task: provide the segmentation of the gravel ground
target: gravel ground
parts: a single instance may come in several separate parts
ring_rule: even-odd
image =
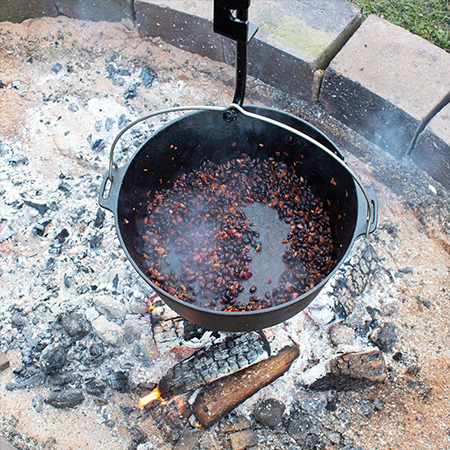
[[[142,39],[119,24],[83,22],[62,18],[29,20],[21,24],[0,23],[0,287],[0,350],[6,352],[12,367],[0,373],[0,433],[19,448],[39,449],[150,448],[170,449],[174,446],[149,415],[136,409],[140,383],[157,381],[173,361],[168,354],[160,354],[151,336],[147,304],[152,298],[121,252],[111,216],[98,211],[97,198],[100,184],[107,167],[107,149],[115,135],[126,123],[149,111],[170,106],[230,102],[234,89],[234,71],[224,65],[171,47],[158,39]],[[271,331],[274,343],[295,332],[302,343],[301,356],[285,376],[247,401],[229,418],[234,425],[226,432],[226,420],[199,434],[197,448],[298,448],[299,443],[314,448],[385,448],[444,449],[450,447],[449,388],[449,217],[448,192],[408,161],[397,162],[326,115],[318,106],[300,102],[255,80],[248,80],[248,102],[276,107],[306,118],[334,139],[364,182],[376,191],[379,204],[379,229],[369,240],[379,271],[363,294],[349,303],[350,295],[342,295],[331,307],[324,296],[297,317]],[[304,387],[318,378],[317,367],[345,350],[346,342],[383,353],[386,381],[349,391],[335,387],[315,390]],[[127,159],[140,142],[167,119],[139,126],[125,138],[116,155],[119,164]],[[280,420],[273,429],[264,420],[264,406],[259,402],[279,398],[287,409],[274,407]],[[68,388],[80,404],[62,409],[53,406],[50,394],[66,392]],[[85,391],[88,384],[99,391],[95,395]],[[348,327],[348,331],[336,333],[336,325]],[[251,425],[239,426],[242,417]],[[67,370],[59,374],[61,364]]]

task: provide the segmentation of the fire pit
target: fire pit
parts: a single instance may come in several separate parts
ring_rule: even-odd
[[[388,446],[402,448],[413,442],[436,448],[448,448],[447,419],[447,334],[449,312],[447,298],[448,235],[443,231],[449,198],[444,189],[407,161],[395,162],[371,144],[327,116],[320,106],[305,103],[250,78],[248,84],[248,102],[289,112],[326,131],[362,180],[376,191],[383,219],[372,239],[357,239],[346,259],[309,306],[285,322],[264,330],[265,339],[270,343],[270,357],[261,334],[212,332],[184,320],[151,292],[127,260],[115,232],[112,216],[98,207],[98,196],[107,159],[106,150],[123,127],[147,112],[187,104],[227,103],[234,91],[233,72],[222,64],[179,50],[158,39],[142,39],[119,24],[82,22],[61,17],[29,20],[21,24],[2,23],[0,35],[0,113],[3,125],[0,146],[0,440],[18,448],[66,450],[71,447],[150,450],[171,450],[184,444],[207,449],[248,447],[274,449],[305,446],[381,448]],[[287,371],[209,427],[190,415],[181,419],[177,412],[198,406],[204,415],[214,410],[210,396],[227,380],[240,387],[243,373],[271,363],[286,345],[295,358]],[[117,144],[114,160],[123,165],[155,129],[141,122]],[[161,397],[141,409],[137,402],[158,386]],[[203,392],[197,403],[188,390],[194,385],[193,392]]]

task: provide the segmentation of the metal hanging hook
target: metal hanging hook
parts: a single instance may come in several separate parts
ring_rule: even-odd
[[[214,31],[219,34],[236,41],[236,85],[233,103],[242,107],[245,95],[247,71],[247,46],[259,28],[248,21],[248,9],[250,5],[250,0],[214,0]],[[228,121],[234,120],[237,116],[238,110],[230,110],[224,114],[224,119]],[[237,11],[235,15],[231,14],[233,10]]]

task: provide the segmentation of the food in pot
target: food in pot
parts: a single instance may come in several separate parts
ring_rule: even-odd
[[[314,287],[328,275],[335,265],[329,215],[322,200],[314,195],[306,180],[296,172],[296,164],[284,161],[284,155],[277,152],[274,156],[263,159],[252,158],[244,154],[221,165],[207,160],[199,168],[180,174],[174,182],[148,194],[147,210],[140,222],[141,239],[138,246],[144,268],[150,279],[168,293],[186,302],[216,310],[231,311],[258,310],[291,301]]]

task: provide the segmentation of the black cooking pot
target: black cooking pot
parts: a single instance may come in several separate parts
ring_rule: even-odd
[[[318,143],[314,144],[284,128],[241,113],[232,121],[224,120],[223,109],[200,111],[188,114],[164,126],[139,148],[129,163],[122,168],[112,168],[112,180],[108,196],[104,198],[105,185],[108,181],[108,175],[104,180],[100,204],[114,213],[117,231],[122,247],[133,266],[143,278],[168,305],[186,319],[208,329],[228,331],[246,331],[262,329],[284,321],[305,308],[317,295],[345,258],[356,238],[374,230],[376,225],[376,217],[371,206],[376,207],[373,196],[367,201],[362,187],[358,185],[348,167],[339,161],[343,159],[335,145],[316,128],[302,120],[286,113],[263,107],[246,106],[245,110],[279,122],[300,131]],[[261,310],[241,312],[223,312],[193,305],[172,296],[156,285],[146,274],[142,258],[138,248],[143,233],[142,218],[146,211],[147,193],[163,185],[167,186],[182,173],[199,167],[206,159],[220,164],[245,153],[253,157],[263,158],[273,156],[280,151],[284,154],[287,162],[296,166],[297,173],[305,178],[315,195],[330,202],[328,209],[334,245],[334,258],[336,265],[325,279],[308,292],[289,302]],[[178,147],[176,152],[169,150],[171,145]],[[327,146],[328,152],[324,151],[320,146]],[[259,217],[258,222],[265,221],[264,217]],[[145,205],[139,210],[138,204]],[[256,270],[266,270],[263,266]]]
[[[121,245],[132,265],[143,278],[168,305],[187,320],[211,330],[236,331],[260,330],[279,323],[291,317],[306,307],[318,294],[346,257],[357,237],[374,231],[376,224],[376,203],[352,171],[343,161],[343,157],[335,145],[315,127],[300,119],[286,113],[263,107],[251,106],[242,107],[245,91],[247,44],[258,28],[247,22],[249,0],[214,0],[214,31],[236,40],[236,89],[233,103],[226,107],[180,107],[152,113],[132,123],[121,131],[114,141],[111,149],[109,171],[103,182],[99,204],[114,213],[117,231]],[[256,311],[234,312],[222,312],[190,304],[167,293],[147,276],[139,247],[144,233],[142,220],[146,213],[147,194],[164,185],[168,188],[182,173],[197,168],[206,160],[221,164],[244,153],[252,157],[264,158],[274,156],[278,151],[288,163],[294,165],[297,173],[305,178],[315,195],[323,200],[327,199],[326,208],[329,214],[334,246],[334,268],[324,280],[302,295],[286,303]],[[114,148],[123,134],[137,123],[163,113],[196,110],[164,126],[140,147],[126,166],[119,168],[113,161]],[[278,238],[280,223],[265,209],[255,213],[258,225],[264,224],[271,245],[263,246],[262,257],[257,266],[250,269],[254,274],[252,285],[259,274],[264,274],[266,281],[270,273],[282,273],[284,269],[281,258],[272,257],[271,250],[282,244]],[[231,9],[238,10],[234,16]],[[175,153],[170,146],[178,148]]]

